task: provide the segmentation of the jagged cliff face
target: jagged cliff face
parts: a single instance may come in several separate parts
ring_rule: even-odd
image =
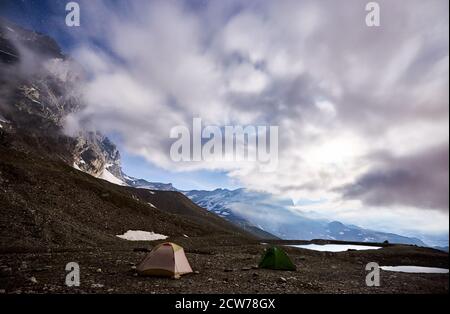
[[[39,139],[41,135],[65,138],[63,131],[65,120],[68,115],[76,112],[82,108],[83,103],[79,88],[84,76],[83,68],[71,59],[63,55],[55,41],[47,36],[23,29],[4,20],[0,20],[0,117],[2,117],[2,132],[21,132],[29,136]],[[68,146],[69,156],[63,156],[64,161],[85,172],[121,184],[125,181],[122,175],[119,152],[115,145],[105,136],[97,132],[81,132],[72,138],[63,140],[64,144]]]
[[[120,184],[125,185],[120,160],[120,154],[117,148],[108,138],[97,132],[86,132],[76,138],[77,142],[74,151],[74,167],[98,177]]]
[[[69,58],[63,55],[55,41],[47,36],[23,29],[0,19],[0,61],[2,65],[0,72],[0,80],[2,84],[0,90],[0,109],[6,112],[18,126],[26,126],[30,128],[36,126],[29,124],[35,119],[48,121],[47,125],[41,126],[41,130],[51,125],[61,127],[65,116],[80,109],[79,95],[76,88],[83,76],[83,69]]]

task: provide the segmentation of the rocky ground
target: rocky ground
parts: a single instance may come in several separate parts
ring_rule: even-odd
[[[171,293],[371,293],[448,293],[449,285],[449,274],[412,274],[381,271],[381,287],[367,287],[365,283],[366,274],[365,265],[369,262],[377,262],[381,265],[410,265],[448,268],[448,254],[430,249],[407,246],[388,246],[379,250],[361,251],[351,251],[335,253],[314,251],[295,248],[286,249],[298,268],[298,271],[277,271],[262,269],[256,267],[265,245],[261,244],[241,244],[214,246],[206,239],[192,239],[186,240],[178,239],[185,247],[188,259],[195,272],[177,279],[138,276],[133,268],[147,253],[141,243],[118,249],[61,250],[57,252],[37,253],[25,252],[19,253],[5,252],[0,255],[0,292],[9,294],[50,293],[144,293],[148,294]],[[81,287],[66,287],[65,282],[65,264],[73,261],[78,262],[81,269]]]

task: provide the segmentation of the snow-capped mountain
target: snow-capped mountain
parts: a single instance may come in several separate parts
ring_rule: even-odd
[[[300,239],[304,240],[319,239],[342,240],[364,242],[382,242],[387,240],[391,243],[397,243],[414,244],[423,246],[427,245],[419,239],[401,236],[396,234],[380,232],[366,229],[355,226],[349,226],[336,221],[331,222],[323,220],[311,219],[303,215],[292,210],[293,200],[276,197],[267,193],[254,192],[243,189],[232,190],[222,189],[217,189],[213,191],[202,191],[196,190],[184,192],[192,201],[223,217],[228,220],[238,224],[244,222],[255,226],[271,234],[284,239]]]
[[[4,20],[0,20],[0,59],[3,63],[0,75],[0,92],[7,105],[0,108],[0,128],[4,129],[8,128],[9,132],[26,134],[35,138],[51,136],[56,143],[54,147],[45,147],[49,152],[62,154],[58,156],[75,168],[97,177],[119,184],[125,185],[121,172],[120,155],[115,145],[105,136],[97,132],[81,132],[69,138],[64,137],[63,131],[67,116],[83,108],[83,102],[79,90],[79,86],[85,71],[72,59],[62,53],[57,43],[51,38],[42,34],[28,30]],[[32,62],[34,66],[21,70],[26,65]]]
[[[184,191],[183,193],[195,203],[200,206],[207,209],[212,212],[245,229],[264,238],[278,238],[277,236],[266,230],[260,225],[240,214],[231,208],[233,204],[239,206],[243,200],[251,201],[251,197],[250,193],[245,193],[245,189],[240,189],[232,191],[227,189],[217,189],[213,191],[204,191],[200,190]]]

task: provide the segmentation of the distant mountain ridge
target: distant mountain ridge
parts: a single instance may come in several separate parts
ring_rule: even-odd
[[[294,205],[292,200],[278,197],[265,193],[250,191],[242,188],[234,190],[222,189],[216,189],[212,191],[200,190],[181,191],[177,189],[170,183],[150,182],[144,179],[139,179],[128,176],[121,171],[119,177],[109,178],[103,178],[113,183],[144,189],[166,191],[180,191],[193,201],[197,205],[227,220],[258,237],[265,239],[284,239],[303,240],[322,239],[364,242],[384,242],[408,244],[423,246],[427,246],[424,242],[417,238],[402,236],[397,234],[383,232],[347,225],[337,221],[329,221],[313,219],[303,215],[293,213],[290,207]],[[115,182],[117,179],[120,183]]]
[[[276,238],[298,240],[326,239],[333,240],[340,240],[360,242],[384,242],[408,244],[423,246],[427,246],[424,242],[417,238],[403,236],[396,234],[376,231],[352,225],[346,225],[340,222],[312,219],[302,215],[293,213],[289,207],[294,205],[292,200],[278,197],[266,193],[250,191],[243,188],[232,190],[219,188],[211,191],[201,190],[181,191],[196,204],[206,209],[252,233],[262,238],[272,239]],[[133,178],[131,182],[133,187],[161,190],[178,190],[171,184],[154,183]],[[273,216],[278,216],[282,219],[278,221]]]
[[[304,240],[319,239],[341,240],[363,242],[381,242],[388,241],[391,243],[400,243],[427,246],[424,242],[417,238],[407,237],[391,233],[380,232],[362,228],[355,226],[349,226],[337,221],[330,222],[323,220],[312,219],[300,214],[294,213],[290,208],[293,204],[292,200],[276,197],[267,193],[256,192],[243,189],[232,190],[222,189],[217,189],[213,191],[200,191],[196,190],[184,192],[193,202],[235,223],[247,222],[282,239]]]
[[[440,246],[434,246],[435,249],[446,252],[448,253],[449,251],[449,246],[442,247]]]
[[[126,184],[127,184],[132,187],[142,188],[151,190],[170,191],[180,191],[177,189],[170,183],[150,182],[144,179],[139,179],[123,174],[124,179]]]

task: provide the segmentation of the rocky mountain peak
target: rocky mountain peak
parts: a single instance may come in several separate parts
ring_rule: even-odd
[[[70,114],[77,113],[83,106],[83,101],[80,92],[84,71],[80,65],[70,58],[62,54],[61,50],[54,40],[47,36],[27,30],[5,20],[0,20],[0,59],[2,66],[0,73],[0,80],[2,84],[0,91],[0,97],[4,100],[5,106],[0,106],[0,113],[4,121],[10,121],[12,129],[19,129],[31,136],[51,135],[64,137],[63,131],[66,117]],[[70,150],[71,154],[66,161],[76,168],[92,175],[122,184],[124,180],[122,174],[120,159],[120,154],[116,146],[103,134],[93,131],[83,131],[74,136]]]
[[[124,181],[121,167],[120,154],[116,146],[105,136],[98,132],[83,132],[75,139],[77,140],[73,155],[74,161],[74,167],[97,177],[104,175],[104,171],[107,171],[120,180]]]

